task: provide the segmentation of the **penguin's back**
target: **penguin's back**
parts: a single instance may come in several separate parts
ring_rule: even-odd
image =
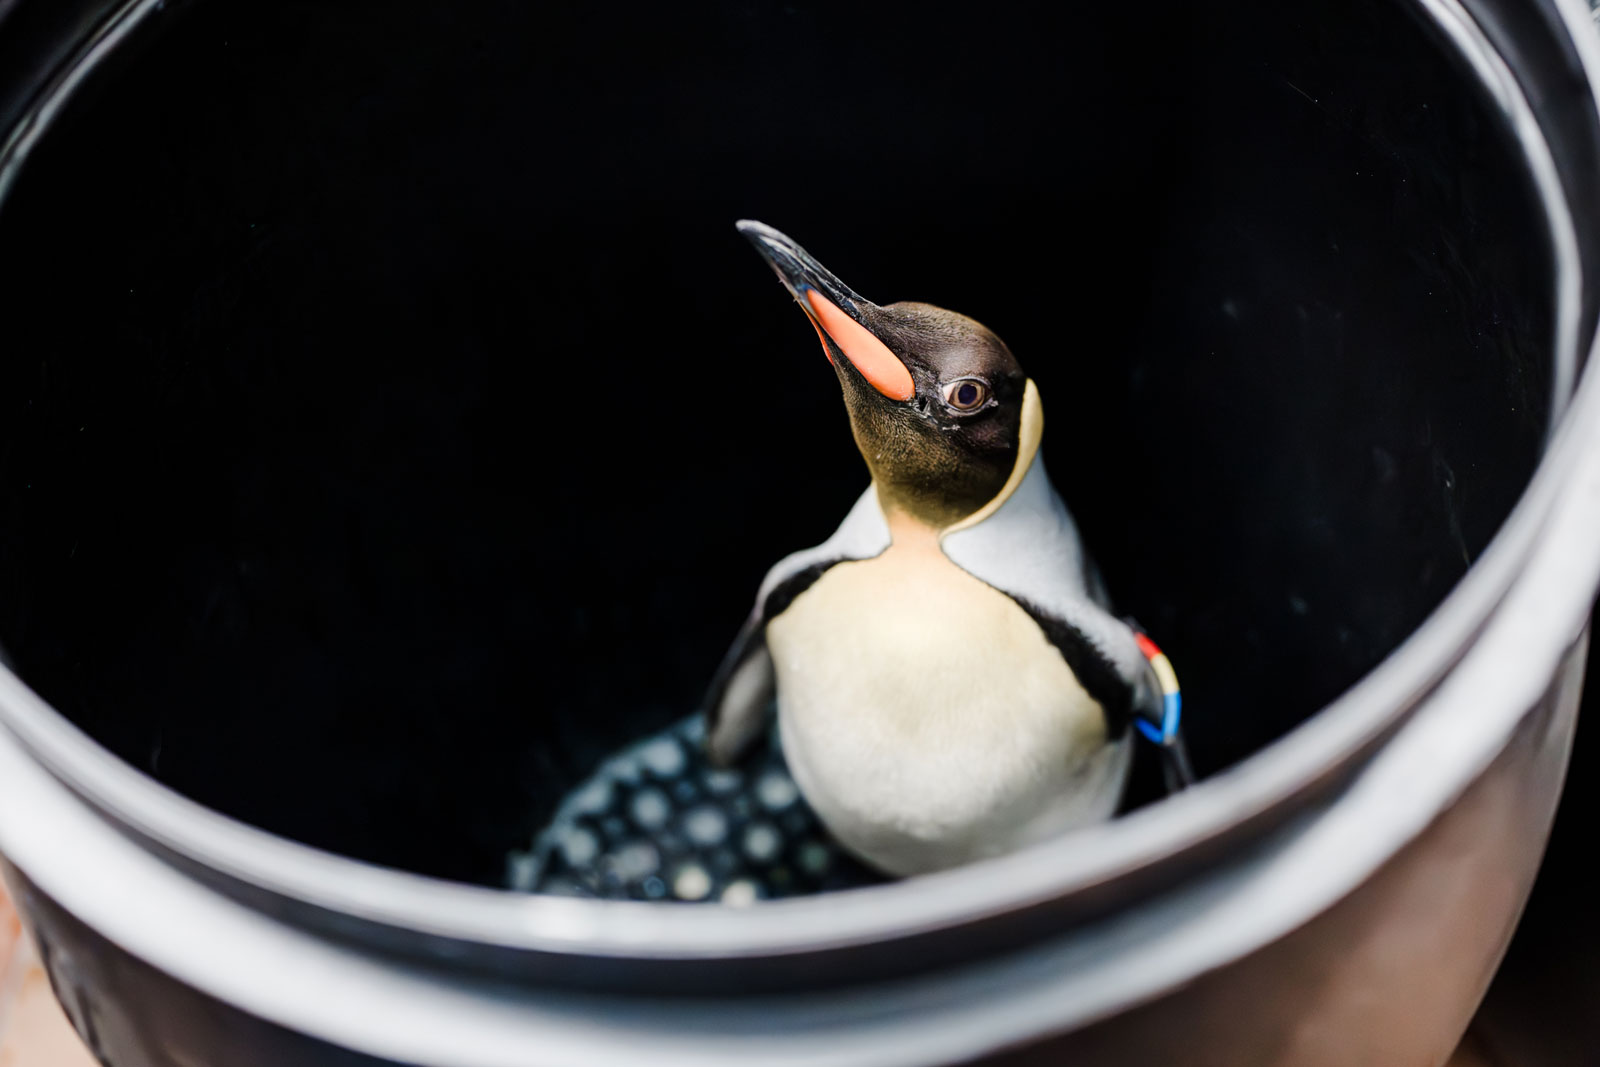
[[[935,545],[903,547],[898,543],[877,557],[834,565],[767,626],[767,638],[776,668],[783,744],[796,780],[830,830],[847,848],[891,874],[913,874],[1001,853],[1113,813],[1129,756],[1124,742],[1107,743],[1107,717],[1039,626],[1014,600],[954,565]]]

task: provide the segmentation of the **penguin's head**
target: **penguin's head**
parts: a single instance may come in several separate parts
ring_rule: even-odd
[[[1006,345],[986,327],[963,315],[926,304],[907,302],[878,306],[858,296],[789,237],[762,223],[746,220],[736,224],[776,272],[811,321],[842,386],[855,440],[873,475],[883,507],[941,529],[978,511],[1004,488],[1018,459],[1021,418],[1027,379]]]

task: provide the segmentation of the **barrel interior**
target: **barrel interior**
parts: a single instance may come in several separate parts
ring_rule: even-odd
[[[749,216],[783,227],[869,299],[923,299],[972,314],[1006,338],[1046,401],[1046,459],[1119,603],[1166,647],[1183,681],[1194,762],[1212,774],[1278,738],[1356,682],[1419,625],[1482,551],[1530,478],[1549,423],[1554,280],[1546,226],[1517,147],[1491,106],[1405,4],[1380,0],[1132,5],[718,4],[680,6],[238,0],[163,10],[86,84],[40,141],[0,210],[0,643],[17,673],[66,716],[138,768],[209,806],[297,840],[381,864],[490,885],[564,792],[612,749],[691,710],[772,560],[827,536],[866,481],[830,373],[805,322],[731,226]]]

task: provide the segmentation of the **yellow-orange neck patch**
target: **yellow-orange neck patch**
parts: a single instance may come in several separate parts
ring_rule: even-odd
[[[941,532],[941,537],[975,526],[992,516],[1016,491],[1026,476],[1039,449],[1042,439],[1043,424],[1042,405],[1037,387],[1029,378],[1026,382],[1018,436],[1018,453],[1010,476],[997,495],[973,514],[953,524]]]

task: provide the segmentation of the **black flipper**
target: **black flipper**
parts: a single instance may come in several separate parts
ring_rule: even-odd
[[[819,546],[789,555],[772,568],[765,577],[753,608],[714,676],[704,701],[706,749],[714,763],[726,766],[736,761],[769,724],[776,679],[765,639],[766,624],[783,612],[829,568],[841,562],[873,558],[889,547],[890,535],[877,499],[876,486],[869,486],[831,537]]]

